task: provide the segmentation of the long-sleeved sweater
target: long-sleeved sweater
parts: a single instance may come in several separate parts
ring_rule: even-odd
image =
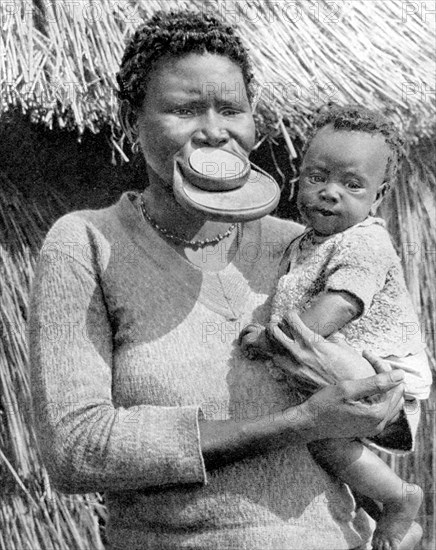
[[[140,215],[135,194],[126,192],[116,205],[103,210],[74,212],[60,219],[51,229],[44,244],[34,282],[29,327],[32,390],[36,425],[47,468],[57,487],[69,493],[106,491],[109,516],[107,534],[114,550],[164,549],[231,550],[336,550],[354,548],[367,540],[371,532],[365,515],[354,510],[354,502],[346,486],[326,474],[312,459],[302,442],[206,473],[200,449],[198,418],[201,413],[208,419],[247,418],[255,422],[259,416],[278,414],[292,403],[292,394],[273,377],[262,362],[245,359],[234,342],[240,331],[248,322],[266,323],[270,310],[270,299],[277,281],[277,267],[286,245],[302,230],[298,225],[269,217],[242,226],[238,250],[232,262],[220,272],[209,272],[196,268],[178,254]],[[223,246],[216,246],[216,253],[223,253]]]

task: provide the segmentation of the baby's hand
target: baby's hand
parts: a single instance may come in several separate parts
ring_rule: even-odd
[[[238,342],[245,356],[251,359],[266,359],[272,357],[273,351],[270,341],[266,333],[265,327],[259,324],[248,324],[241,332]]]

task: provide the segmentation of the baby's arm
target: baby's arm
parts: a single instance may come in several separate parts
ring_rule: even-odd
[[[328,337],[339,330],[362,313],[363,307],[362,303],[353,295],[344,291],[329,291],[319,295],[307,310],[301,313],[300,317],[304,324],[316,333],[324,337]]]
[[[325,292],[319,295],[308,309],[300,314],[300,318],[307,327],[317,334],[326,338],[343,327],[362,313],[363,306],[359,300],[348,292],[337,291],[333,292]],[[239,337],[239,342],[244,353],[253,359],[265,359],[283,351],[280,345],[276,343],[264,326],[254,323],[245,327]],[[285,326],[279,322],[279,326],[288,337],[289,335]]]
[[[328,291],[319,295],[305,311],[298,315],[290,311],[287,316],[297,320],[325,339],[336,333],[348,323],[357,317],[362,313],[363,306],[359,299],[346,291]],[[329,370],[332,380],[358,379],[371,376],[375,373],[369,362],[362,362],[358,365],[352,364],[338,369],[336,365]],[[266,331],[269,338],[273,339],[275,335],[274,326],[278,326],[281,331],[293,341],[296,330],[299,332],[305,328],[303,326],[299,331],[298,324],[287,324],[286,315],[284,319],[272,318],[269,326]],[[289,369],[283,369],[292,375],[300,376],[290,362]],[[332,383],[330,376],[327,383]],[[279,341],[275,345],[282,345]]]
[[[301,313],[300,317],[306,326],[316,333],[323,337],[327,337],[341,329],[341,328],[361,314],[363,307],[360,301],[350,293],[343,291],[331,291],[320,294],[308,309]],[[239,342],[243,351],[248,357],[261,359],[272,357],[273,354],[283,352],[278,344],[270,337],[269,332],[261,324],[251,324],[243,329],[239,338]],[[286,326],[278,323],[283,332],[289,336]]]

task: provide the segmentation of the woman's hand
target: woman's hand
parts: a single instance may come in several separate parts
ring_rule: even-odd
[[[291,311],[285,318],[280,320],[276,319],[268,325],[267,330],[270,338],[273,338],[284,352],[274,355],[274,364],[280,368],[290,376],[294,375],[297,382],[311,390],[337,383],[342,380],[352,380],[364,378],[371,376],[376,372],[385,372],[390,370],[390,366],[372,354],[364,354],[363,357],[346,343],[342,335],[336,334],[326,339],[312,331],[302,322],[297,313]]]
[[[276,414],[258,418],[255,422],[248,420],[199,421],[201,447],[207,470],[211,470],[248,457],[253,457],[302,440],[306,442],[329,438],[348,438],[374,435],[382,432],[387,422],[396,416],[403,406],[403,372],[399,370],[385,372],[388,368],[381,360],[367,353],[367,361],[346,345],[325,340],[301,325],[294,341],[282,332],[278,323],[269,327],[275,337],[286,349],[289,355],[274,355],[274,365],[278,360],[283,362],[282,368],[288,372],[293,369],[307,373],[307,378],[313,382],[314,375],[323,382],[315,387],[325,386],[300,405],[291,407]],[[372,376],[357,380],[344,380],[337,382],[332,377],[332,384],[327,385],[326,378],[331,376],[330,369],[335,368],[357,365],[359,361],[364,363]],[[297,322],[298,316],[286,321]]]
[[[363,357],[347,345],[343,339],[326,340],[313,332],[303,324],[296,313],[291,312],[284,321],[288,336],[282,331],[277,321],[269,325],[268,329],[273,337],[286,349],[287,355],[274,355],[274,364],[291,375],[306,383],[308,388],[325,387],[309,398],[302,406],[312,423],[310,438],[363,437],[380,433],[388,422],[397,416],[403,405],[403,385],[404,373],[399,370],[391,371],[388,364],[372,354],[366,352]]]
[[[327,386],[313,395],[305,402],[276,414],[258,418],[255,422],[248,420],[201,421],[199,425],[200,431],[201,448],[207,469],[211,470],[242,459],[259,455],[287,445],[303,441],[307,443],[320,439],[333,438],[347,438],[369,436],[382,432],[388,420],[396,416],[403,404],[402,371],[396,370],[376,375],[366,379],[353,381],[343,381],[335,385]],[[377,402],[370,404],[364,400],[377,395],[381,396]]]
[[[402,380],[405,374],[401,371],[395,371],[379,374],[366,379],[341,381],[335,385],[328,386],[315,393],[301,405],[304,415],[308,415],[311,423],[307,436],[307,441],[329,438],[341,438],[364,437],[376,435],[383,431],[387,423],[398,415],[404,404]]]

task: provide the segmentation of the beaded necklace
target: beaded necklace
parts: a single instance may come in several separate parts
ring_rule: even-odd
[[[211,239],[207,238],[203,240],[189,240],[173,234],[165,228],[160,226],[147,212],[143,196],[141,194],[140,204],[141,212],[145,220],[149,222],[151,226],[161,233],[166,238],[177,244],[182,244],[194,248],[200,248],[212,244],[216,244],[229,236],[237,226],[237,222],[232,224],[225,233],[220,233]]]

